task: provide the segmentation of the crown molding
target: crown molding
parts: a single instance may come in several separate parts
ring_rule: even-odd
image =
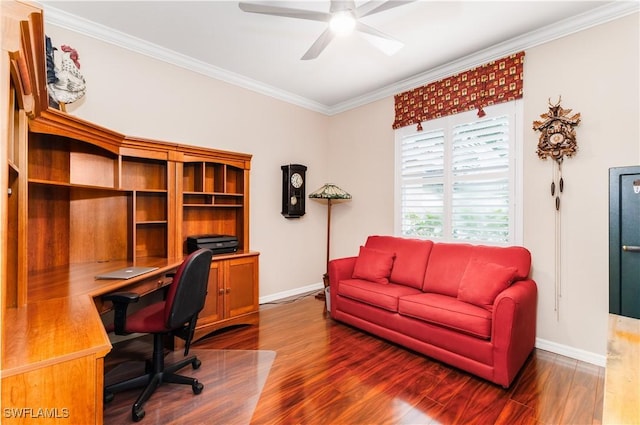
[[[330,116],[331,111],[330,107],[311,100],[277,88],[247,77],[206,63],[122,32],[68,13],[49,5],[43,5],[46,23],[81,34],[173,65],[250,90]]]
[[[356,98],[331,106],[329,114],[333,115],[427,84],[467,70],[497,59],[573,34],[592,27],[638,12],[640,8],[640,1],[616,1],[609,4],[541,28],[440,66]]]
[[[604,23],[638,12],[640,8],[640,1],[615,1],[595,9],[536,30],[472,54],[358,97],[333,105],[325,105],[218,67],[203,62],[96,23],[78,17],[47,5],[42,6],[45,13],[45,22],[72,31],[157,59],[231,84],[329,116],[338,114],[358,107],[464,71],[502,57],[543,44]]]

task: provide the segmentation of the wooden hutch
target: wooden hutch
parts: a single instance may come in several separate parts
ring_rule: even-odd
[[[249,250],[249,185],[250,155],[129,137],[48,107],[46,86],[43,17],[39,7],[16,1],[0,1],[2,44],[0,103],[2,122],[0,161],[7,166],[0,176],[0,189],[8,195],[1,200],[0,251],[0,341],[1,413],[3,423],[54,423],[75,424],[102,423],[103,359],[112,348],[99,315],[112,307],[101,301],[101,294],[122,290],[150,293],[169,283],[164,274],[176,269],[186,254],[185,237],[198,234],[224,234],[238,237],[239,252],[214,256],[206,305],[198,320],[196,339],[226,325],[258,323],[258,253]],[[156,271],[128,280],[95,280],[95,275],[133,265],[157,267]]]

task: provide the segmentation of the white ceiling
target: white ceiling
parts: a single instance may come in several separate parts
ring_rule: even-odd
[[[404,48],[389,58],[356,33],[344,38],[335,38],[316,60],[304,61],[299,59],[323,31],[326,24],[319,22],[247,13],[240,10],[237,1],[60,1],[40,1],[44,8],[46,22],[70,29],[132,49],[326,114],[333,114],[384,96],[400,92],[436,79],[639,10],[637,1],[418,1],[362,18],[363,22],[404,42]],[[328,12],[329,1],[259,1],[266,4]]]

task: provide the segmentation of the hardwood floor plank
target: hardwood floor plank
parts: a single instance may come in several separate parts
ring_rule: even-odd
[[[605,368],[598,368],[598,380],[596,388],[596,399],[593,416],[592,425],[601,425],[603,422],[603,412],[604,394],[605,372]]]
[[[562,423],[567,424],[588,424],[593,421],[594,413],[596,407],[599,367],[585,362],[578,361],[576,367],[571,387],[569,391],[572,396],[567,398],[567,403],[565,404],[562,419]]]
[[[444,409],[444,406],[426,397],[420,401],[409,409],[405,415],[399,417],[397,424],[402,425],[430,424],[447,423],[436,420],[441,417],[441,413]]]
[[[481,425],[494,423],[497,419],[510,397],[511,392],[488,382],[486,382],[474,379],[470,379],[467,384],[457,396],[469,399],[463,415],[465,419],[464,423],[469,425],[476,424]]]
[[[427,395],[434,400],[441,404],[446,405],[460,392],[471,378],[472,377],[464,372],[455,369],[450,369],[443,379],[439,381],[437,386]]]
[[[283,304],[261,306],[259,326],[244,326],[220,331],[195,343],[193,349],[272,350],[276,354],[251,420],[251,424],[363,425],[482,424],[534,425],[575,421],[598,424],[602,421],[602,400],[604,369],[541,350],[535,350],[509,390],[333,320],[323,311],[324,303],[311,296]],[[221,397],[215,404],[198,407],[204,425],[211,416],[218,418],[217,423],[234,423],[231,411],[226,421],[215,413],[224,412],[225,398]],[[128,411],[130,405],[123,395],[112,403],[122,403]],[[143,423],[147,425],[164,424],[147,417]],[[192,394],[185,394],[185,400],[198,401]]]
[[[494,425],[532,425],[536,424],[536,417],[534,409],[524,405],[512,399],[508,400],[497,419],[495,420]]]
[[[575,371],[577,360],[557,355],[555,359],[551,373],[545,385],[544,391],[540,395],[535,405],[536,413],[538,421],[544,424],[551,424],[556,425],[561,423],[564,410],[569,398],[569,393],[571,384]]]
[[[554,362],[557,355],[543,350],[534,350],[534,353],[528,359],[525,364],[516,381],[511,387],[515,387],[512,395],[512,399],[523,405],[534,408],[537,404],[539,398],[551,374]]]

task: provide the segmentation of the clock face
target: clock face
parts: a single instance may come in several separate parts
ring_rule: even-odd
[[[562,143],[562,142],[564,139],[564,135],[560,133],[555,133],[550,136],[550,143],[556,145]]]
[[[305,174],[307,167],[300,164],[291,164],[281,166],[282,174],[282,207],[281,214],[286,218],[299,218],[305,215]]]
[[[301,187],[303,183],[303,179],[301,175],[298,173],[294,173],[291,177],[291,182],[292,186],[296,188],[300,188]]]

